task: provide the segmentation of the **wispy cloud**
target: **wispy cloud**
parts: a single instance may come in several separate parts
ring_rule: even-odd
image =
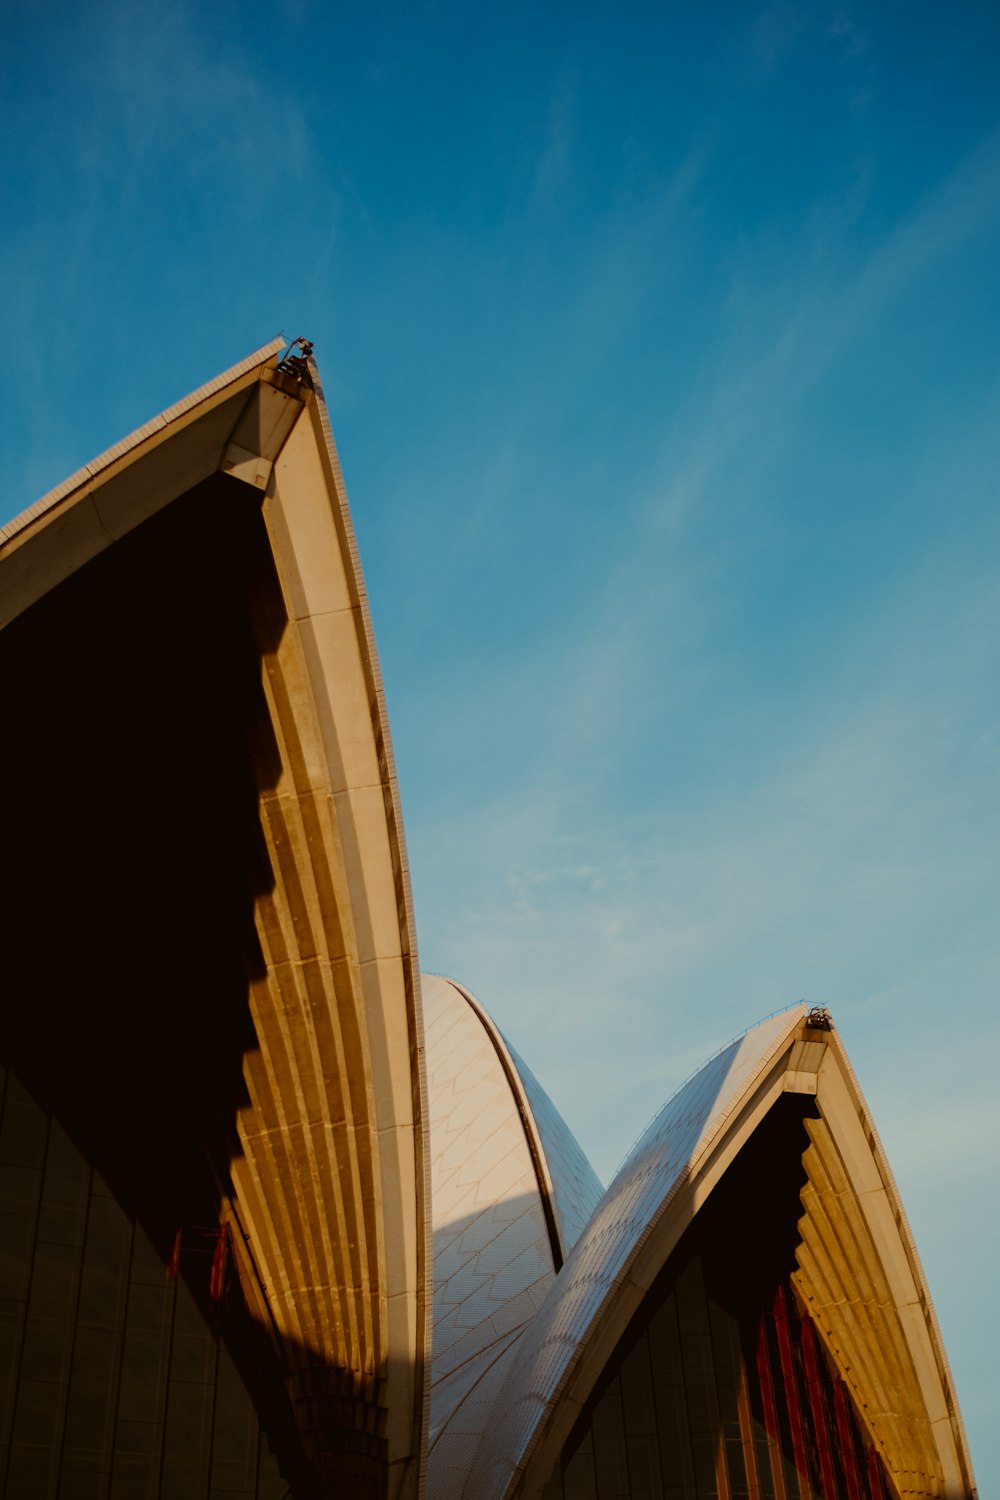
[[[995,883],[996,726],[968,709],[999,664],[994,644],[1000,594],[969,536],[949,559],[936,542],[866,602],[853,626],[847,621],[833,676],[789,706],[763,760],[736,743],[721,749],[710,801],[679,802],[653,742],[633,759],[644,784],[622,788],[621,756],[657,733],[673,684],[704,657],[683,618],[727,608],[724,593],[701,595],[687,555],[670,564],[671,545],[720,507],[720,486],[741,480],[752,493],[767,463],[767,442],[847,349],[874,329],[926,273],[991,220],[999,138],[992,138],[853,269],[824,280],[811,264],[785,290],[786,310],[765,341],[752,317],[702,375],[641,501],[610,518],[603,577],[570,627],[535,643],[531,659],[505,660],[469,688],[467,723],[503,723],[506,760],[475,776],[475,795],[433,809],[433,832],[415,827],[422,929],[434,935],[430,963],[447,962],[493,1006],[568,1112],[606,1174],[661,1098],[704,1054],[757,1016],[803,997],[857,1017],[871,1045],[915,1013],[942,1057],[952,1049],[939,1006],[945,966],[970,992],[987,993],[981,944],[963,953],[963,924],[981,921],[982,893]],[[930,455],[921,482],[929,494],[953,480],[948,448]],[[966,435],[969,452],[985,448],[996,413],[985,401]],[[673,627],[697,660],[671,664]],[[474,730],[466,743],[473,768],[481,748]],[[889,1131],[895,1131],[901,1102],[889,1100]]]
[[[545,133],[535,172],[532,189],[533,207],[545,213],[551,209],[553,199],[570,175],[572,151],[577,128],[576,79],[567,72],[557,83],[550,100]]]

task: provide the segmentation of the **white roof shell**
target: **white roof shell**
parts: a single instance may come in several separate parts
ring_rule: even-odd
[[[652,1283],[691,1220],[781,1092],[815,1095],[819,1118],[808,1122],[807,1171],[795,1282],[902,1496],[932,1495],[965,1500],[976,1493],[962,1425],[931,1301],[892,1176],[845,1053],[835,1034],[806,1027],[804,1009],[797,1007],[758,1026],[717,1055],[665,1105],[624,1164],[581,1235],[541,1310],[516,1346],[463,1495],[469,1500],[538,1497],[591,1392]]]
[[[562,1258],[602,1193],[600,1182],[550,1100],[532,1075],[526,1088],[514,1056],[478,1002],[459,985],[437,976],[422,976],[428,1090],[434,1280],[428,1490],[438,1500],[460,1495],[517,1343],[549,1293]]]

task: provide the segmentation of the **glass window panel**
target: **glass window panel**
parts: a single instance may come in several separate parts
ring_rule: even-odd
[[[171,1381],[168,1399],[164,1456],[171,1460],[204,1460],[206,1467],[210,1446],[213,1390],[205,1385]]]
[[[653,1316],[648,1331],[648,1338],[664,1494],[670,1500],[681,1500],[693,1493],[694,1475],[680,1339],[675,1298],[672,1294]]]
[[[188,1499],[211,1495],[223,1500],[286,1500],[290,1488],[261,1432],[251,1398],[230,1355],[218,1346],[185,1284],[169,1281],[160,1255],[144,1232],[132,1226],[100,1177],[91,1171],[62,1128],[49,1122],[18,1087],[12,1087],[0,1132],[0,1364],[0,1397],[11,1410],[15,1376],[20,1376],[6,1500],[38,1500],[57,1495],[64,1500]]]
[[[126,1334],[122,1361],[118,1413],[119,1422],[152,1421],[161,1415],[163,1396],[161,1372],[161,1334],[156,1330],[136,1329],[129,1327]]]
[[[215,1348],[205,1331],[194,1334],[179,1333],[175,1330],[171,1354],[170,1375],[171,1380],[197,1384],[204,1384],[212,1379],[214,1374]]]
[[[23,1208],[27,1205],[36,1206],[40,1193],[43,1177],[40,1164],[29,1164],[0,1161],[0,1201]]]
[[[626,1433],[655,1433],[656,1421],[648,1343],[645,1337],[641,1337],[622,1361],[620,1372]]]
[[[25,1302],[28,1292],[30,1265],[34,1239],[34,1210],[29,1206],[7,1200],[0,1204],[0,1300],[4,1304]]]
[[[83,1158],[59,1124],[53,1120],[50,1132],[45,1162],[45,1175],[43,1201],[47,1206],[80,1209],[85,1207],[89,1193],[89,1170]]]
[[[33,1318],[69,1318],[75,1312],[78,1276],[78,1255],[74,1246],[43,1243],[36,1243],[34,1252],[29,1307],[29,1316]]]
[[[564,1493],[561,1469],[558,1463],[542,1491],[541,1500],[564,1500]]]
[[[162,1288],[165,1282],[166,1270],[164,1262],[143,1230],[137,1224],[134,1236],[130,1279],[133,1284],[145,1284]]]
[[[115,1434],[115,1463],[121,1455],[141,1456],[147,1458],[155,1453],[158,1460],[160,1444],[161,1424],[154,1422],[124,1420],[120,1418],[116,1425]]]
[[[63,1383],[68,1379],[72,1337],[72,1323],[67,1319],[46,1319],[28,1318],[26,1325],[21,1360],[21,1378]]]
[[[47,1206],[43,1203],[38,1216],[37,1237],[39,1241],[78,1247],[83,1243],[86,1219],[85,1204],[75,1208],[60,1206]]]
[[[55,1467],[53,1454],[48,1446],[16,1446],[11,1449],[5,1500],[42,1500],[47,1495],[54,1480]]]
[[[262,1433],[258,1449],[257,1500],[288,1500],[289,1486],[282,1474],[276,1457]]]
[[[64,1452],[58,1488],[58,1500],[105,1500],[108,1490],[108,1476],[106,1471],[78,1469],[70,1465]]]
[[[632,1500],[657,1500],[661,1493],[660,1470],[649,1349],[646,1337],[642,1336],[623,1360],[620,1373],[626,1438],[629,1481]]]
[[[9,1075],[2,1121],[0,1125],[0,1161],[30,1167],[41,1167],[44,1159],[48,1127],[47,1119],[16,1078]]]
[[[196,1459],[184,1459],[172,1454],[166,1454],[164,1458],[160,1479],[159,1500],[189,1500],[205,1492],[205,1468]]]
[[[173,1297],[173,1287],[164,1282],[164,1273],[161,1268],[159,1285],[130,1284],[127,1317],[128,1328],[159,1331],[169,1328]]]
[[[248,1394],[227,1351],[220,1345],[217,1369],[213,1443],[213,1485],[220,1483],[215,1472],[222,1464],[242,1466],[243,1471],[242,1486],[253,1486],[257,1454],[257,1420]]]
[[[629,1495],[632,1500],[658,1500],[662,1493],[657,1440],[655,1434],[628,1433],[627,1438],[627,1452],[629,1483]]]
[[[210,1494],[214,1497],[248,1496],[253,1497],[255,1480],[255,1464],[250,1466],[242,1462],[218,1462],[213,1458]]]
[[[48,1382],[21,1379],[18,1386],[16,1407],[12,1435],[12,1449],[40,1445],[50,1452],[54,1447],[57,1429],[62,1419],[62,1392],[59,1386]]]
[[[589,1441],[584,1452],[580,1450],[568,1461],[563,1474],[563,1500],[597,1500],[598,1494],[592,1445]]]
[[[97,1328],[77,1328],[66,1417],[65,1442],[76,1449],[97,1452],[109,1446],[117,1392],[117,1364],[119,1340],[112,1330]]]
[[[629,1484],[620,1380],[614,1378],[594,1409],[592,1424],[595,1466],[598,1490],[601,1500],[628,1500]]]
[[[142,1456],[116,1452],[113,1465],[110,1500],[149,1500],[154,1473],[150,1459]]]
[[[20,1346],[21,1330],[21,1318],[13,1313],[5,1311],[0,1316],[0,1440],[5,1441],[11,1413],[10,1408]]]
[[[106,1327],[120,1327],[123,1318],[127,1281],[126,1276],[131,1230],[121,1210],[111,1201],[94,1197],[91,1201],[83,1258],[78,1319],[82,1324]]]

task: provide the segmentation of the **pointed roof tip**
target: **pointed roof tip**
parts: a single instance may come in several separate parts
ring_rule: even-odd
[[[278,363],[278,369],[299,379],[311,380],[315,372],[314,343],[302,336],[298,336],[287,344]],[[297,354],[293,353],[297,348],[301,352]]]
[[[0,528],[0,546],[12,539],[47,511],[99,474],[116,460],[126,455],[148,438],[232,383],[280,354],[286,347],[285,335],[279,334],[247,356],[169,406],[81,467],[33,502]]]
[[[932,1474],[936,1494],[976,1495],[967,1443],[931,1299],[899,1196],[842,1043],[825,1008],[802,1004],[766,1019],[720,1050],[669,1100],[619,1170],[546,1299],[517,1346],[475,1459],[488,1500],[508,1500],[529,1473],[535,1481],[549,1471],[568,1435],[568,1414],[589,1401],[610,1349],[619,1347],[644,1296],[696,1213],[779,1097],[787,1093],[813,1096],[815,1119],[803,1159],[807,1174],[794,1279],[825,1348],[841,1373],[890,1472]],[[865,1353],[888,1338],[901,1385],[890,1390]],[[856,1253],[828,1261],[828,1221],[836,1226],[835,1243],[854,1245]],[[884,1285],[886,1301],[872,1307],[863,1289]],[[890,1322],[880,1325],[884,1305],[891,1309]]]

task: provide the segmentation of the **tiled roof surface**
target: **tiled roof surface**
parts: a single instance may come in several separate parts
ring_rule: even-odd
[[[475,1460],[475,1482],[464,1489],[466,1500],[487,1500],[507,1495],[526,1461],[542,1420],[563,1391],[582,1350],[614,1297],[636,1255],[693,1167],[804,1015],[801,1007],[765,1022],[719,1053],[667,1103],[631,1153],[586,1226],[557,1279],[553,1291],[519,1341],[507,1368],[506,1381]]]

